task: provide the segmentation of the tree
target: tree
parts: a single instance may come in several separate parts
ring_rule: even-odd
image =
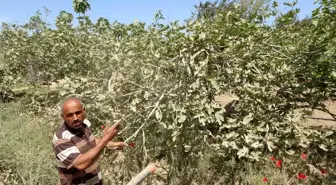
[[[247,18],[252,19],[258,15],[262,15],[263,11],[264,11],[269,7],[270,1],[271,0],[238,0],[238,4],[241,6],[244,17]]]
[[[195,5],[196,10],[196,14],[195,14],[197,18],[201,18],[202,17],[207,18],[216,16],[215,15],[216,9],[218,8],[218,4],[217,6],[218,1],[214,2],[207,1],[204,3],[200,2],[199,5]]]
[[[234,5],[238,5],[241,9],[242,15],[241,13],[242,18],[253,19],[258,15],[259,15],[268,8],[270,1],[271,0],[219,0],[221,1],[217,1],[211,2],[212,1],[207,1],[203,3],[202,2],[195,6],[197,12],[193,15],[198,19],[203,18],[209,18],[213,19],[218,11],[227,11],[234,8],[233,7]]]
[[[89,0],[73,0],[73,7],[75,12],[79,14],[79,15],[78,19],[81,20],[86,20],[86,18],[85,13],[89,10],[91,10],[91,6],[88,1]],[[80,15],[83,14],[83,16]]]

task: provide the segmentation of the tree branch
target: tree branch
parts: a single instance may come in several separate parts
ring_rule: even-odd
[[[327,113],[331,116],[336,120],[336,115],[329,111],[327,108],[323,107],[319,108],[320,107],[314,107],[316,108],[312,108],[314,109],[322,111]]]
[[[155,106],[147,117],[143,124],[141,125],[135,133],[125,140],[125,142],[127,142],[131,139],[137,136],[138,132],[145,126],[146,122],[154,113],[158,106],[164,95],[164,92],[156,103],[156,106]]]

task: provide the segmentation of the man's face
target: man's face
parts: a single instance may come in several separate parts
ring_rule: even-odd
[[[85,119],[85,110],[82,106],[79,100],[75,99],[71,99],[65,102],[64,102],[63,106],[62,117],[69,126],[74,129],[78,129],[82,128],[84,119]]]

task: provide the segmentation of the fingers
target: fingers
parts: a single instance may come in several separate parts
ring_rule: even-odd
[[[109,122],[106,123],[106,125],[105,129],[118,129],[121,123],[121,120],[119,120],[116,122],[111,126]]]
[[[129,143],[123,142],[113,142],[113,143],[109,148],[109,149],[116,150],[123,150],[129,146],[131,147],[135,147],[135,143],[133,142]]]
[[[121,122],[121,120],[117,120],[112,126],[112,128],[116,129],[120,126]]]
[[[110,149],[119,150],[120,150],[124,149],[127,145],[127,143],[123,142],[112,142],[110,145]]]
[[[107,121],[106,126],[103,127],[104,131],[106,131],[112,129],[113,130],[118,129],[121,123],[121,120],[116,121],[111,127],[111,125],[109,121],[108,123]]]
[[[118,133],[118,128],[121,122],[120,120],[116,122],[111,126],[112,125],[108,122],[107,121],[105,128],[104,126],[103,134],[105,138],[109,141],[113,139]]]
[[[123,148],[127,146],[128,146],[128,144],[124,142],[120,142],[120,146]]]
[[[124,142],[118,142],[118,146],[117,144],[118,147],[117,148],[121,150],[125,148],[127,145],[128,147],[128,144]]]

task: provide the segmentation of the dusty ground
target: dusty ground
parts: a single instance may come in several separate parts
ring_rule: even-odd
[[[301,125],[309,127],[314,127],[331,128],[336,129],[336,120],[329,114],[322,111],[316,110],[315,110],[311,116],[307,116],[305,120],[302,120]],[[232,101],[236,99],[237,98],[233,95],[229,94],[224,94],[226,95],[222,95],[215,98],[216,101],[221,103],[225,105]],[[326,101],[327,108],[331,113],[336,114],[336,101],[328,101],[327,103]]]
[[[332,128],[336,129],[336,121],[330,114],[317,110],[315,110],[312,116],[307,116],[307,119],[302,121],[302,124],[305,126],[312,127],[323,127]],[[328,101],[327,103],[326,101],[327,108],[331,113],[336,114],[336,101]]]

